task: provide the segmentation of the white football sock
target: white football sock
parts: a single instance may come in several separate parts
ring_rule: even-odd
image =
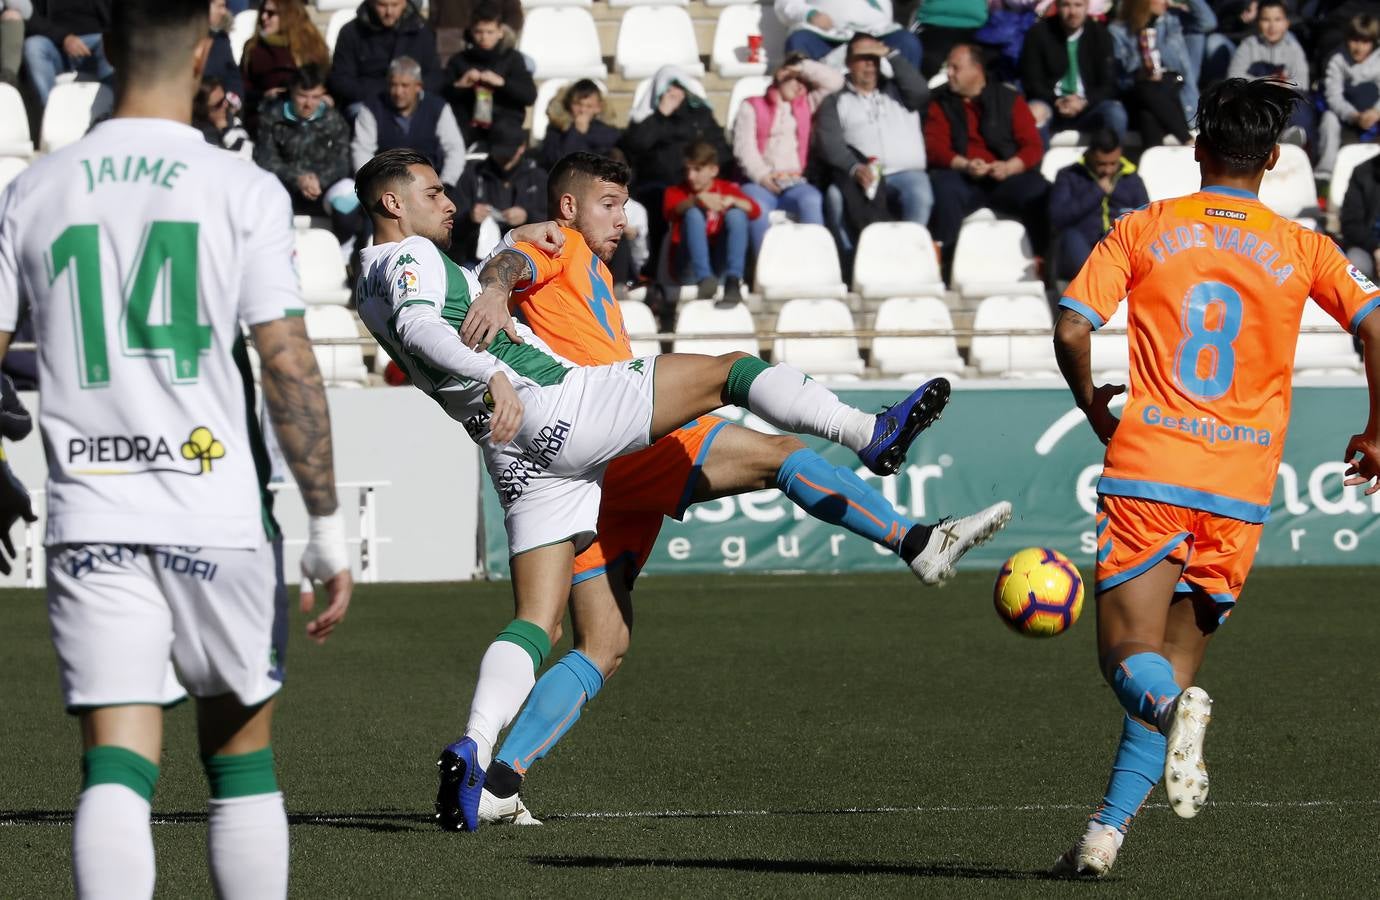
[[[786,432],[816,436],[838,443],[856,452],[860,451],[871,441],[876,417],[845,404],[832,392],[793,367],[778,363],[762,371],[752,382],[748,392],[749,409],[767,422]]]
[[[155,863],[150,821],[150,803],[130,788],[120,784],[102,783],[87,787],[80,795],[76,809],[73,833],[73,859],[76,893],[79,898],[147,898],[153,895],[155,880]]]
[[[227,900],[286,897],[289,865],[288,824],[281,791],[226,799],[212,799],[209,803],[208,855],[213,884],[218,897]]]
[[[492,759],[493,749],[501,733],[516,716],[535,684],[533,658],[520,646],[507,640],[497,640],[491,644],[481,661],[478,682],[475,689],[465,736],[474,739],[477,745],[479,766],[487,770]]]

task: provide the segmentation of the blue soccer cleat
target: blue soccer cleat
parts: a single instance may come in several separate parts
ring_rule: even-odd
[[[486,772],[477,763],[477,745],[473,739],[467,737],[446,747],[438,760],[440,782],[435,806],[437,822],[444,831],[476,831],[480,825],[479,806]]]
[[[891,475],[898,471],[910,446],[919,434],[940,418],[950,396],[950,385],[946,378],[935,378],[923,384],[903,400],[878,412],[871,442],[857,454],[870,471],[881,476]]]

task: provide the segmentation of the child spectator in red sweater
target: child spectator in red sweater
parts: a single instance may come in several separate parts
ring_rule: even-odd
[[[698,298],[713,298],[722,275],[724,289],[721,305],[731,305],[742,301],[742,280],[745,269],[749,237],[749,221],[761,215],[760,207],[733,183],[719,178],[719,161],[716,149],[708,142],[694,142],[687,147],[685,153],[685,178],[681,183],[667,188],[663,198],[663,213],[670,227],[673,261],[683,269],[689,267],[698,286]]]

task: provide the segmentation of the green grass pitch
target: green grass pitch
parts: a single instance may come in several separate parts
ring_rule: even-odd
[[[435,755],[461,731],[480,653],[511,615],[507,584],[364,586],[343,629],[323,648],[305,642],[297,616],[275,743],[292,823],[292,892],[303,897],[569,896],[1296,897],[1380,897],[1375,662],[1380,627],[1373,568],[1259,570],[1211,650],[1201,680],[1217,701],[1207,747],[1213,797],[1197,820],[1176,820],[1158,789],[1135,824],[1112,877],[1099,885],[1049,881],[1041,874],[1075,837],[1104,786],[1121,714],[1096,671],[1091,597],[1083,620],[1063,637],[1038,642],[1009,633],[991,611],[989,574],[963,576],[943,591],[926,591],[902,576],[647,578],[640,585],[634,652],[555,753],[534,768],[524,795],[546,826],[443,835],[431,826]],[[69,895],[70,812],[79,781],[77,729],[62,711],[40,593],[0,593],[0,671],[7,715],[1,732],[0,896],[36,897]],[[204,861],[204,783],[193,743],[191,710],[172,711],[155,808],[160,897],[210,896]]]

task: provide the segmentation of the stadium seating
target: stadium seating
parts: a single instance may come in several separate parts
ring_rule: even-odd
[[[527,10],[539,7],[559,7],[563,6],[582,7],[588,9],[592,7],[592,0],[525,0],[522,4],[524,10]]]
[[[773,360],[794,366],[812,377],[856,380],[864,369],[856,337],[796,338],[777,338],[774,343]],[[790,300],[781,307],[776,324],[776,331],[808,335],[822,331],[852,331],[855,327],[852,314],[843,301],[831,298]]]
[[[637,339],[638,335],[655,335],[659,330],[654,316],[647,304],[637,301],[621,301],[620,308],[626,329],[631,339],[632,352],[636,357],[661,354],[660,344],[657,340]]]
[[[1279,215],[1289,218],[1295,218],[1317,208],[1317,193],[1313,170],[1306,151],[1302,147],[1292,144],[1280,144],[1280,157],[1275,167],[1265,173],[1259,195],[1261,202]]]
[[[349,8],[336,10],[330,17],[325,33],[325,42],[333,54],[339,34],[344,26],[355,19],[357,15],[356,8]]]
[[[364,363],[362,346],[357,345],[314,345],[313,350],[324,379],[328,386],[361,387],[368,381],[368,371]],[[359,332],[354,314],[340,306],[310,307],[306,312],[305,321],[308,337],[314,340],[334,338],[359,338]]]
[[[328,229],[310,228],[296,231],[295,249],[303,299],[309,305],[344,305],[348,303],[351,291],[346,285],[346,270],[341,254],[339,242]]]
[[[1128,334],[1108,334],[1109,330],[1117,329],[1126,330],[1128,322],[1128,308],[1124,301],[1109,320],[1091,336],[1091,369],[1097,382],[1123,381],[1129,371],[1129,345]]]
[[[1061,148],[1079,146],[1083,137],[1082,133],[1074,129],[1065,129],[1053,133],[1050,140],[1049,146]]]
[[[1312,375],[1350,375],[1361,371],[1362,363],[1355,351],[1351,336],[1345,332],[1330,315],[1310,299],[1305,304],[1300,327],[1327,328],[1327,333],[1300,333],[1293,362],[1296,373]]]
[[[757,292],[769,300],[787,300],[800,297],[816,297],[845,298],[848,287],[843,283],[840,264],[835,243],[827,228],[821,225],[785,223],[771,227],[767,232],[758,256],[756,271]]]
[[[766,75],[750,75],[739,78],[735,83],[730,93],[725,123],[725,131],[731,143],[732,137],[732,132],[738,109],[744,100],[750,97],[761,96],[772,83],[771,77]]]
[[[1085,146],[1052,145],[1044,154],[1041,163],[1041,172],[1048,181],[1053,183],[1061,170],[1079,161],[1087,150]]]
[[[784,54],[785,28],[770,7],[754,5],[725,6],[720,13],[715,30],[711,55],[711,66],[723,78],[736,78],[751,75],[765,75],[769,60],[780,60]],[[762,58],[759,62],[748,62],[748,36],[754,34],[763,36]]]
[[[90,126],[95,106],[102,91],[109,95],[111,90],[96,82],[72,82],[55,84],[43,113],[41,128],[41,151],[51,152],[73,143],[83,137]]]
[[[592,14],[588,10],[577,7],[539,7],[527,13],[519,45],[519,50],[537,62],[537,68],[534,77],[539,80],[556,77],[580,78],[585,77],[607,79],[608,71],[601,59],[599,37]]]
[[[865,299],[925,295],[942,295],[945,290],[932,236],[925,226],[908,222],[878,222],[866,227],[859,238],[854,263],[854,290]]]
[[[233,18],[232,26],[228,35],[234,60],[237,64],[241,62],[244,46],[256,31],[259,15],[257,9],[252,7],[236,14]]]
[[[711,300],[693,300],[679,306],[675,330],[677,334],[751,334],[755,332],[753,317],[745,304],[739,303],[727,309],[718,308]],[[673,345],[673,352],[719,355],[735,352],[744,352],[759,356],[758,341],[754,338],[682,338],[678,336]]]
[[[935,336],[889,337],[878,336],[872,340],[871,363],[882,375],[911,379],[920,376],[943,375],[952,379],[959,377],[965,366],[952,335]],[[877,309],[874,331],[941,330],[952,331],[954,326],[949,310],[941,298],[930,296],[896,297],[885,300]]]
[[[1044,286],[1037,278],[1035,261],[1025,227],[1019,222],[1011,220],[979,220],[966,222],[961,229],[954,253],[951,277],[952,288],[967,298],[979,298],[1002,294],[1041,294]]]
[[[0,157],[0,190],[2,190],[28,166],[27,160],[19,157]]]
[[[693,23],[685,9],[677,6],[633,6],[623,14],[619,29],[614,57],[617,70],[623,78],[636,79],[651,76],[664,65],[675,65],[691,76],[700,77],[706,73],[700,58]]]
[[[704,0],[706,6],[713,8],[716,7],[723,7],[735,5],[755,5],[760,0]]]
[[[334,12],[340,10],[349,10],[353,12],[358,8],[358,4],[353,0],[313,0],[313,4],[320,12]]]
[[[1329,185],[1327,208],[1328,228],[1329,232],[1337,234],[1340,230],[1340,215],[1346,192],[1354,169],[1380,152],[1380,144],[1372,143],[1360,143],[1341,146],[1339,150]]]
[[[974,334],[970,348],[970,360],[982,374],[1009,377],[1041,377],[1057,374],[1057,368],[1051,337],[1052,319],[1048,304],[1041,296],[990,296],[980,302],[974,315],[973,330],[979,332],[1036,329],[1042,333],[1025,336]]]
[[[612,8],[624,8],[644,6],[673,6],[684,7],[688,6],[688,0],[609,0],[609,6]]]
[[[0,83],[0,156],[27,157],[33,155],[34,149],[27,116],[21,95],[17,89],[5,83]]]
[[[1141,158],[1138,170],[1146,186],[1148,197],[1151,202],[1193,193],[1200,189],[1200,176],[1192,147],[1170,146],[1155,146],[1145,150]]]

